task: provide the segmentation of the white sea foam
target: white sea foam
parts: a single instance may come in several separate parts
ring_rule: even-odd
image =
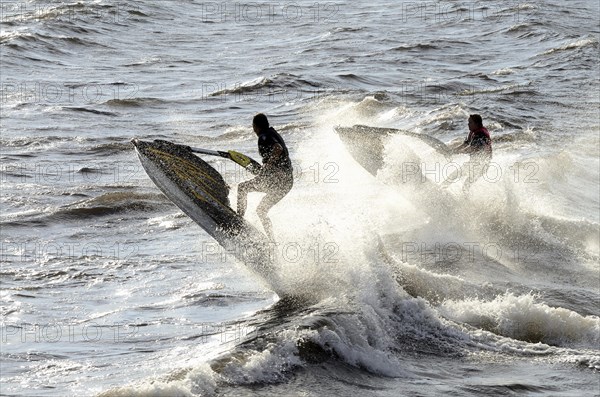
[[[586,39],[581,39],[571,43],[567,43],[559,47],[553,48],[542,53],[541,55],[547,55],[562,51],[570,50],[574,49],[581,48],[588,46],[598,46],[598,40],[594,38],[588,38]]]
[[[505,336],[520,340],[532,342],[541,342],[552,345],[561,346],[584,346],[592,348],[597,346],[600,341],[600,319],[595,316],[583,316],[571,310],[563,308],[551,307],[543,303],[536,302],[535,296],[531,294],[518,296],[507,292],[491,301],[485,301],[475,298],[460,300],[446,300],[438,309],[443,316],[458,322],[465,323]]]

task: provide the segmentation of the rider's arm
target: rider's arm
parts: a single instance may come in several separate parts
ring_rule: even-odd
[[[473,137],[473,134],[474,133],[470,132],[466,140],[460,145],[452,150],[455,153],[469,153],[473,150],[472,149],[471,145]]]
[[[462,143],[462,144],[452,149],[451,149],[453,153],[468,153],[469,143],[465,142]]]

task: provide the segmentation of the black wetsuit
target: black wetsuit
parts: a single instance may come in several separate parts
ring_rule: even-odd
[[[492,157],[492,141],[490,135],[488,131],[485,127],[478,128],[478,130],[470,132],[467,138],[464,143],[472,148],[471,155],[471,159],[479,161],[485,161],[489,162]]]
[[[470,160],[457,169],[448,176],[442,185],[445,187],[461,178],[463,173],[467,173],[467,177],[462,187],[463,193],[467,193],[473,183],[486,173],[492,158],[492,142],[489,131],[483,126],[478,129],[470,132],[462,147],[470,147]]]
[[[263,165],[271,162],[271,159],[275,145],[278,144],[282,147],[283,151],[278,161],[273,162],[270,166],[264,167],[267,171],[280,172],[292,176],[293,170],[287,147],[283,139],[274,128],[270,127],[267,131],[260,133],[258,137],[258,149],[260,154],[263,159]]]
[[[260,154],[263,159],[263,165],[257,177],[238,185],[238,204],[237,209],[239,214],[243,216],[245,212],[247,203],[247,194],[254,191],[266,193],[257,208],[257,213],[263,224],[265,231],[269,237],[273,238],[271,223],[267,215],[268,211],[286,195],[291,189],[293,185],[293,169],[287,147],[282,137],[278,134],[276,130],[271,127],[258,135],[258,149]],[[273,150],[278,143],[283,150],[278,160],[272,162]]]

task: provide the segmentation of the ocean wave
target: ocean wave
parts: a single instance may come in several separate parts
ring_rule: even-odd
[[[95,47],[110,48],[110,46],[104,43],[90,39],[88,35],[89,32],[82,28],[74,28],[76,34],[82,35],[85,37],[79,37],[75,35],[63,35],[50,33],[32,32],[26,29],[4,32],[0,35],[0,44],[13,46],[11,48],[24,50],[33,48],[46,50],[54,54],[67,54],[71,52],[73,46]]]
[[[511,84],[495,87],[485,88],[481,89],[471,88],[459,91],[455,95],[462,96],[475,96],[484,94],[498,93],[511,95],[522,94],[533,95],[537,95],[538,91],[534,89],[532,85],[529,83],[527,84]]]
[[[233,127],[229,128],[222,134],[217,137],[212,139],[219,142],[224,140],[227,141],[236,141],[250,137],[254,137],[252,133],[248,127],[244,127],[240,126],[241,127]]]
[[[588,47],[598,47],[598,40],[595,38],[588,38],[586,39],[581,39],[575,42],[568,43],[563,45],[559,47],[553,48],[542,53],[539,55],[548,55],[556,53]]]
[[[0,145],[5,148],[25,149],[34,153],[11,153],[11,156],[16,156],[21,157],[26,156],[35,157],[40,149],[47,149],[57,147],[62,148],[68,145],[67,152],[71,152],[72,145],[75,144],[80,153],[109,155],[132,151],[134,149],[128,139],[124,140],[120,137],[92,138],[65,136],[48,135],[46,136],[40,136],[9,138],[0,138]],[[10,172],[11,168],[7,168],[7,172]]]
[[[496,334],[531,343],[536,343],[540,342],[551,345],[565,347],[582,347],[595,348],[600,342],[600,318],[593,316],[583,316],[573,311],[558,307],[551,307],[543,303],[536,302],[536,298],[533,294],[518,296],[507,293],[489,301],[485,301],[475,298],[460,300],[449,300],[443,303],[438,309],[443,316],[454,321],[468,324],[492,332]]]
[[[104,111],[83,107],[62,107],[62,109],[71,111],[76,112],[81,112],[90,113],[98,115],[113,116],[117,116],[119,115],[113,112]]]
[[[500,76],[513,74],[514,72],[515,71],[511,68],[502,68],[493,72],[492,75],[498,75]]]
[[[133,385],[113,388],[97,395],[96,397],[147,397],[166,396],[190,397],[201,396],[212,396],[216,394],[218,377],[208,364],[202,364],[191,368],[175,371],[169,376],[139,382]]]
[[[41,146],[54,144],[58,142],[70,141],[72,138],[63,137],[59,136],[42,136],[40,137],[27,137],[5,138],[0,138],[0,145],[4,147],[13,147],[17,148],[22,147],[37,146]]]
[[[106,105],[116,107],[148,107],[167,104],[169,102],[160,98],[146,97],[137,97],[139,98],[117,99],[112,99],[103,103]]]
[[[449,299],[463,299],[469,296],[473,297],[485,295],[490,295],[495,292],[497,293],[497,289],[488,285],[480,286],[469,282],[457,276],[446,274],[439,274],[419,267],[419,266],[395,260],[390,264],[396,268],[396,279],[405,291],[415,298],[423,298],[432,304],[437,304]]]
[[[575,364],[581,367],[588,368],[596,371],[600,371],[600,355],[588,354],[568,354],[564,357],[559,360],[561,362]]]
[[[530,132],[518,132],[510,133],[499,135],[493,137],[493,142],[495,143],[518,142],[532,142],[536,140],[536,136]]]
[[[425,299],[411,297],[403,291],[390,274],[390,269],[382,266],[377,249],[373,248],[365,252],[365,257],[357,258],[361,271],[357,273],[352,264],[346,264],[345,272],[342,276],[351,288],[340,294],[330,291],[334,296],[322,300],[315,305],[289,308],[281,301],[240,324],[249,334],[226,351],[207,363],[190,365],[159,378],[151,378],[133,385],[111,389],[101,394],[102,397],[122,396],[177,395],[189,396],[214,393],[217,389],[244,386],[258,387],[288,382],[298,371],[309,370],[314,366],[337,375],[343,368],[355,368],[355,376],[384,377],[410,377],[410,366],[402,357],[415,355],[458,358],[468,354],[469,349],[502,350],[503,338],[493,336],[481,342],[476,335],[451,322],[470,324],[484,316],[509,317],[505,327],[515,339],[531,337],[531,332],[523,336],[515,331],[515,320],[531,317],[543,326],[546,317],[537,315],[539,311],[549,313],[556,318],[574,322],[568,326],[575,329],[581,321],[565,309],[554,309],[541,304],[529,303],[521,297],[509,296],[489,301],[473,298],[469,300],[444,301],[439,308],[432,307]],[[547,347],[527,344],[516,340],[512,346],[517,354],[545,356],[555,353],[563,359],[559,352]],[[433,279],[438,282],[432,289],[449,281],[456,283],[450,289],[458,290],[463,282],[460,278],[424,274],[426,284]],[[517,308],[492,309],[508,301],[510,307],[512,298],[517,300]],[[202,301],[206,296],[202,293],[193,293],[188,298]],[[336,290],[340,285],[330,279],[330,289]],[[487,321],[482,328],[497,329]],[[204,349],[206,345],[197,345],[189,349]]]
[[[362,27],[339,27],[332,30],[331,33],[338,33],[355,32],[359,32],[365,29]]]
[[[109,155],[132,151],[133,149],[131,143],[127,141],[117,142],[105,143],[94,146],[87,150],[89,153],[100,154],[105,154]]]
[[[129,67],[142,66],[158,64],[162,62],[163,60],[164,59],[158,56],[151,56],[149,57],[145,57],[138,61],[125,64],[122,66]]]
[[[526,39],[536,37],[541,37],[541,39],[537,39],[543,41],[558,36],[557,34],[548,31],[544,29],[544,24],[533,20],[529,20],[529,21],[516,24],[509,27],[506,31],[508,34],[512,34],[521,39]],[[537,26],[540,29],[536,29]]]
[[[379,99],[374,95],[370,95],[363,98],[360,102],[356,102],[351,105],[351,110],[354,114],[356,118],[356,116],[360,117],[361,119],[365,117],[376,118],[391,110],[395,108],[392,104],[383,101]]]
[[[99,196],[69,205],[62,208],[52,214],[51,218],[68,219],[76,219],[107,215],[127,211],[147,211],[159,208],[159,203],[161,207],[167,201],[162,194],[154,193],[118,192],[112,192],[110,193],[104,193]]]
[[[100,21],[109,22],[117,22],[126,17],[122,15],[126,10],[129,14],[133,14],[137,8],[126,9],[120,5],[107,4],[101,2],[73,3],[65,2],[67,3],[32,2],[26,4],[15,6],[7,6],[3,18],[7,22],[13,24],[29,24],[33,22],[38,22],[44,24],[51,24],[56,28],[69,28],[82,29],[78,24],[91,23]]]
[[[4,31],[0,32],[0,45],[5,45],[9,43],[14,40],[20,39],[26,41],[35,41],[35,34],[31,33],[27,30],[14,30],[12,31]]]
[[[519,24],[518,24],[510,26],[507,31],[510,33],[518,32],[517,33],[524,31],[529,32],[529,28],[533,25],[529,23],[521,23]]]
[[[287,377],[287,373],[294,368],[302,365],[302,361],[299,356],[298,346],[294,337],[290,338],[283,338],[276,344],[271,344],[260,350],[252,350],[245,352],[243,360],[232,360],[228,362],[219,369],[219,374],[221,378],[231,385],[264,384],[278,383],[282,381]],[[297,334],[289,330],[288,334]]]
[[[147,221],[148,225],[154,226],[158,226],[167,230],[176,230],[180,228],[184,225],[188,223],[188,219],[182,212],[177,214],[170,214],[165,216],[161,216],[154,218],[152,218]]]
[[[410,51],[414,50],[419,51],[424,51],[436,49],[440,48],[436,45],[431,43],[417,43],[413,44],[406,44],[395,47],[390,50],[393,51]]]
[[[30,211],[26,213],[5,216],[2,222],[2,226],[23,227],[29,227],[33,225],[41,226],[45,226],[59,222],[82,220],[88,220],[99,217],[122,213],[141,212],[153,211],[166,206],[170,206],[170,201],[161,194],[155,193],[115,192],[105,193],[97,197],[87,199],[56,209],[45,209],[41,211]]]
[[[269,79],[263,76],[240,84],[236,84],[233,88],[218,90],[208,95],[212,97],[215,96],[219,96],[227,94],[234,94],[247,93],[267,86],[273,82]]]
[[[266,98],[279,98],[284,101],[288,102],[321,96],[333,91],[334,86],[326,87],[320,83],[305,79],[300,76],[287,73],[281,73],[269,77],[261,76],[251,80],[240,83],[236,82],[231,86],[221,85],[208,86],[206,96],[211,97],[220,97],[230,95],[234,95],[237,100],[252,99],[260,96]]]
[[[388,84],[388,82],[381,81],[376,79],[372,77],[362,75],[358,75],[354,73],[345,73],[341,74],[338,74],[337,77],[343,80],[362,83],[371,86],[375,86],[384,84]]]

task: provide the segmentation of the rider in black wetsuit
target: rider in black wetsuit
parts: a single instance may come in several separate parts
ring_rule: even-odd
[[[263,161],[263,165],[257,177],[238,185],[238,194],[237,211],[240,216],[244,216],[247,204],[247,193],[252,192],[262,192],[267,193],[257,207],[257,213],[269,238],[274,239],[271,222],[267,215],[269,210],[285,196],[291,189],[293,185],[293,170],[286,145],[282,137],[270,126],[266,115],[259,113],[253,118],[253,129],[258,137],[258,149]]]

